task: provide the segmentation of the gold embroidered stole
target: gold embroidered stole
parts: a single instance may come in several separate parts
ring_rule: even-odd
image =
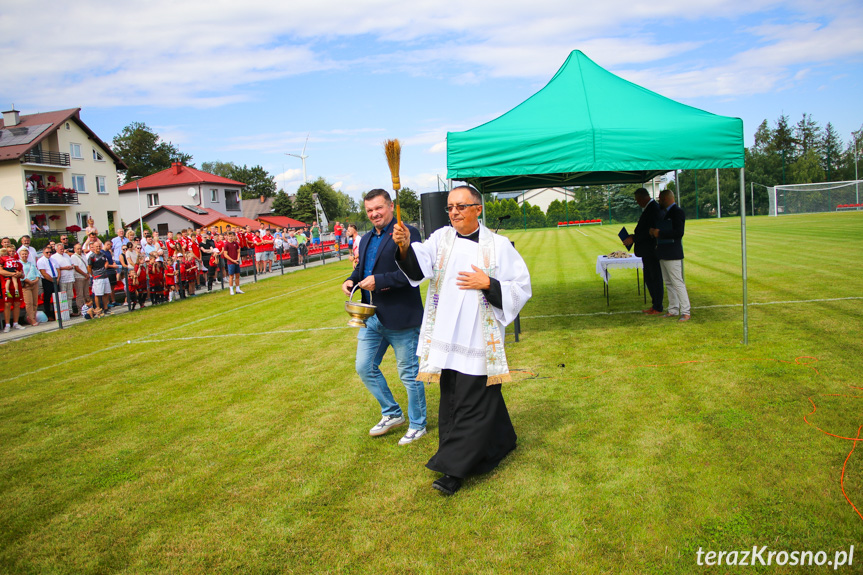
[[[420,336],[422,342],[418,380],[430,382],[440,380],[440,368],[429,364],[429,357],[441,290],[457,235],[454,228],[448,228],[439,242],[435,257],[425,305],[425,319]],[[487,385],[493,385],[511,381],[503,345],[503,337],[500,331],[491,306],[482,292],[478,290],[477,294],[480,299],[480,318],[486,349]],[[482,270],[491,278],[497,275],[494,241],[494,236],[485,226],[480,226],[478,249],[481,259]]]

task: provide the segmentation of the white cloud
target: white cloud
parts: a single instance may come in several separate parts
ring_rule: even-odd
[[[43,107],[55,105],[106,106],[136,105],[214,107],[252,100],[259,83],[314,72],[352,68],[437,76],[454,83],[477,83],[488,77],[549,78],[570,51],[578,47],[603,66],[632,71],[636,75],[670,74],[663,82],[681,94],[745,94],[772,89],[793,78],[793,67],[805,62],[815,65],[840,57],[863,55],[859,2],[836,0],[827,3],[769,0],[658,0],[647,4],[622,0],[573,4],[571,0],[461,0],[457,3],[423,0],[407,3],[394,0],[328,0],[282,3],[261,0],[227,3],[193,0],[179,3],[160,0],[137,4],[81,0],[50,5],[51,21],[62,24],[63,33],[34,33],[29,23],[41,21],[46,9],[43,3],[6,3],[0,25],[0,59],[5,86],[0,94]],[[703,41],[675,41],[675,35],[655,34],[652,26],[673,23],[702,25],[703,19],[732,21],[743,16],[764,13],[768,19],[778,7],[794,10],[785,22],[770,21],[757,27],[735,31],[760,44],[748,50],[746,43],[721,66],[705,66],[693,61],[673,67],[663,62],[692,54]],[[360,38],[373,48],[356,54],[349,41]],[[273,150],[293,140],[271,138],[268,150]],[[704,43],[710,41],[711,28],[706,26]]]

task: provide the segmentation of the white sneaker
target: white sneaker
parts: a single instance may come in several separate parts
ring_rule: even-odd
[[[26,329],[25,328],[25,326],[23,326],[18,323],[14,323],[12,327],[15,329],[20,330]]]
[[[407,433],[399,440],[398,445],[406,445],[415,441],[423,436],[427,433],[426,428],[422,428],[420,429],[409,429]]]
[[[239,287],[236,287],[235,290],[236,293],[239,294],[243,294],[246,292],[242,291]]]
[[[11,328],[11,326],[7,323],[3,330],[3,333],[9,333]]]
[[[383,435],[390,431],[393,428],[404,424],[406,420],[403,416],[394,417],[388,416],[384,416],[377,425],[370,429],[369,434],[372,436],[378,436]]]
[[[230,295],[235,295],[235,293],[233,287],[228,288],[230,289]]]

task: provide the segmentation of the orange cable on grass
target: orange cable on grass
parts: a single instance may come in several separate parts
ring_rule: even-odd
[[[631,369],[644,368],[672,367],[700,363],[714,363],[740,361],[745,362],[768,361],[779,363],[793,364],[812,369],[816,375],[820,376],[820,372],[813,364],[819,361],[815,356],[798,356],[792,361],[767,358],[725,359],[699,360],[690,360],[667,364],[647,364],[635,366]],[[852,441],[852,448],[845,460],[840,481],[840,485],[843,495],[861,519],[863,519],[863,515],[846,494],[844,488],[844,478],[846,465],[856,447],[856,443],[863,440],[860,436],[863,425],[858,428],[858,432],[855,438],[846,437],[828,432],[820,428],[809,421],[808,417],[813,415],[817,411],[817,407],[812,398],[808,397],[813,409],[809,414],[804,415],[803,419],[807,424],[826,435],[844,440]],[[591,379],[609,373],[613,369],[608,369],[593,375],[585,376],[578,379]],[[863,399],[863,396],[855,396],[839,394],[821,394],[825,396],[856,398]],[[863,387],[848,385],[852,389],[863,390]]]
[[[843,495],[848,502],[852,507],[861,519],[863,519],[863,515],[854,504],[850,499],[845,492],[844,487],[844,481],[845,471],[847,463],[850,458],[856,447],[856,443],[860,438],[860,433],[863,428],[862,424],[858,429],[857,435],[850,451],[843,464],[842,473],[840,479],[840,484],[842,491]]]

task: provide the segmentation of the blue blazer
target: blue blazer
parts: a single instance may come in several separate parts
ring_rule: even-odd
[[[638,221],[633,233],[634,239],[634,252],[636,256],[641,257],[654,258],[659,257],[655,254],[656,240],[649,233],[650,228],[657,228],[657,222],[663,218],[664,212],[657,202],[651,199],[644,209]]]
[[[372,271],[375,279],[375,287],[372,303],[377,306],[376,315],[383,326],[389,329],[399,330],[420,326],[422,322],[423,310],[421,295],[418,287],[411,287],[407,278],[397,265],[395,257],[398,247],[392,239],[392,229],[389,225],[386,232],[384,231]],[[373,231],[362,236],[360,240],[358,264],[349,278],[355,285],[364,279],[363,273],[369,241],[375,232]],[[420,242],[421,238],[418,230],[411,226],[407,226],[410,232],[411,243]],[[367,292],[362,290],[362,303],[370,303]]]
[[[682,244],[682,238],[684,234],[685,226],[685,212],[676,203],[669,207],[664,219],[671,222],[670,229],[660,229],[659,234],[659,240],[656,247],[656,257],[662,260],[680,260],[684,259]]]

